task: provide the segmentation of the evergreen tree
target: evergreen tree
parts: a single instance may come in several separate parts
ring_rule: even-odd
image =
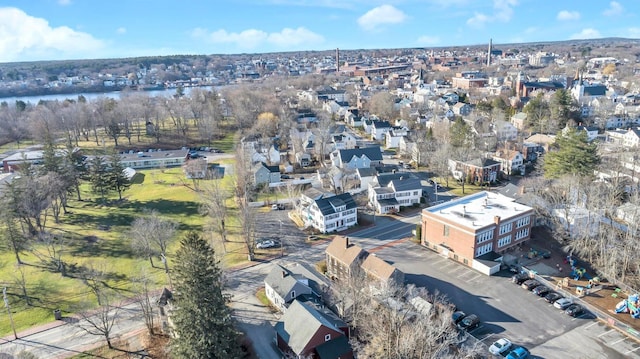
[[[95,156],[90,162],[89,166],[88,177],[90,184],[91,182],[92,191],[100,195],[103,202],[105,198],[110,189],[112,188],[109,176],[108,177],[109,171],[108,165],[102,156]]]
[[[456,117],[455,121],[453,123],[450,128],[450,143],[453,147],[458,148],[469,148],[473,143],[473,134],[471,126],[460,117]]]
[[[574,128],[568,128],[566,132],[558,135],[555,143],[556,151],[550,151],[544,158],[544,176],[550,178],[558,178],[565,175],[594,176],[594,171],[600,162],[600,158],[597,152],[597,144],[589,142],[585,131],[579,131]]]
[[[241,357],[230,309],[227,305],[229,297],[223,293],[222,273],[215,258],[213,249],[196,233],[190,232],[182,240],[176,255],[176,263],[174,267],[175,307],[172,317],[175,326],[176,336],[173,340],[172,356],[177,358],[194,359],[216,359],[237,358]]]
[[[120,199],[122,199],[122,192],[129,188],[131,184],[124,172],[124,167],[122,164],[120,155],[116,151],[110,155],[109,160],[109,169],[108,178],[111,188],[117,191]]]

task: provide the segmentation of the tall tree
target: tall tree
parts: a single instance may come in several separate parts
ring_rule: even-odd
[[[109,157],[108,176],[109,186],[117,192],[119,196],[119,199],[122,199],[122,193],[130,187],[131,183],[128,177],[126,176],[124,171],[125,169],[122,163],[120,155],[116,152],[113,152]]]
[[[165,270],[168,273],[167,253],[168,247],[172,240],[177,229],[177,223],[162,218],[157,210],[145,211],[144,216],[139,217],[134,220],[128,235],[131,236],[133,249],[142,256],[149,258],[151,265],[154,266],[152,257],[159,256],[164,260]]]
[[[111,182],[108,176],[109,171],[108,164],[102,156],[95,156],[90,162],[88,167],[89,169],[88,174],[88,178],[92,188],[93,192],[99,194],[102,200],[104,201],[109,191],[112,187]]]
[[[174,298],[176,305],[172,317],[175,326],[176,336],[173,340],[172,347],[172,355],[177,358],[216,359],[237,358],[241,357],[230,308],[227,305],[230,297],[223,292],[223,277],[213,250],[197,233],[190,232],[181,241],[180,247],[176,253],[175,274],[175,293]]]
[[[471,126],[465,121],[461,117],[457,117],[449,129],[450,133],[450,143],[453,147],[460,148],[467,148],[471,147],[474,141],[474,138]]]
[[[579,131],[574,128],[566,128],[564,132],[558,135],[554,146],[558,149],[555,151],[551,151],[544,157],[544,175],[548,178],[558,178],[567,175],[585,176],[590,177],[594,175],[594,171],[600,162],[600,158],[597,152],[597,144],[588,141],[587,135],[586,131]]]
[[[548,102],[544,98],[542,92],[529,101],[524,107],[523,110],[527,115],[527,120],[529,125],[532,129],[541,133],[546,133],[555,131],[556,127],[551,120],[551,114]]]

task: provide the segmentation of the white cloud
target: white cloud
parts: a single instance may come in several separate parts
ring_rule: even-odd
[[[581,32],[574,34],[570,35],[570,39],[588,39],[601,38],[602,36],[598,30],[591,28],[586,28],[581,31]]]
[[[58,4],[64,6],[70,5],[71,4],[71,0],[58,0]]]
[[[432,45],[437,44],[441,41],[440,40],[438,37],[434,36],[422,35],[424,36],[420,36],[417,40],[417,43],[421,45]]]
[[[576,11],[572,11],[562,10],[557,15],[557,20],[564,21],[579,20],[580,18],[580,13]]]
[[[116,33],[119,34],[125,34],[127,31],[128,30],[124,27],[120,27],[116,29]]]
[[[481,27],[488,23],[499,21],[502,22],[509,22],[513,16],[514,11],[513,8],[518,5],[518,0],[493,0],[493,13],[489,15],[482,13],[476,12],[473,17],[472,17],[467,20],[467,25],[474,27]]]
[[[621,4],[616,1],[611,1],[609,5],[609,6],[610,7],[603,11],[603,15],[608,16],[613,16],[622,15],[623,13],[623,8]]]
[[[51,27],[45,19],[31,16],[17,8],[5,7],[0,9],[0,61],[4,62],[78,58],[95,57],[98,51],[105,48],[105,43],[87,33],[76,31],[66,26]]]
[[[241,32],[228,32],[222,29],[210,33],[205,29],[197,28],[192,31],[192,37],[202,38],[214,43],[221,43],[232,44],[242,49],[252,49],[264,44],[268,44],[285,49],[290,49],[303,47],[307,48],[308,46],[323,43],[325,39],[320,35],[315,33],[303,27],[299,27],[295,29],[289,28],[285,28],[278,32],[268,33],[264,31],[255,29],[248,29]]]
[[[402,23],[407,19],[407,15],[405,13],[391,5],[381,5],[381,6],[371,9],[359,18],[358,18],[357,22],[364,30],[371,31],[379,30],[380,26],[385,25]]]
[[[623,37],[632,38],[640,38],[640,27],[633,27],[626,29],[625,33],[621,36]]]

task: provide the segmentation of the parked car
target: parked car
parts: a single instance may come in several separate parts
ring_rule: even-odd
[[[512,346],[512,344],[509,340],[505,338],[501,338],[493,343],[489,348],[490,353],[496,355],[503,355],[509,351],[509,350]]]
[[[271,240],[266,240],[259,242],[256,244],[256,248],[261,249],[265,249],[275,247],[276,245],[275,241]]]
[[[279,177],[281,177],[281,179],[289,179],[293,178],[289,175],[283,174]]]
[[[550,291],[552,292],[547,293],[544,298],[548,303],[552,304],[556,301],[562,298],[563,298],[563,296],[556,292]]]
[[[454,323],[454,324],[458,324],[466,315],[464,312],[460,311],[457,311],[452,314],[452,319]]]
[[[573,304],[571,300],[567,298],[563,298],[556,300],[553,305],[557,308],[563,310],[564,310],[568,307]]]
[[[522,283],[530,279],[529,275],[528,275],[524,273],[520,273],[512,276],[511,281],[512,279],[512,282],[518,285],[522,285]]]
[[[536,280],[531,279],[524,281],[521,286],[521,287],[530,291],[532,290],[536,287],[540,285],[542,285]]]
[[[545,296],[546,294],[550,292],[550,289],[547,287],[543,285],[539,285],[532,290],[533,293],[541,297]]]
[[[281,203],[277,203],[279,204],[272,204],[272,205],[271,209],[274,210],[283,210],[285,209],[285,205]]]
[[[459,321],[457,325],[460,330],[464,330],[469,331],[474,329],[478,327],[480,323],[479,317],[475,314],[471,314],[466,316],[461,320]]]
[[[581,305],[577,304],[572,304],[566,308],[565,311],[566,314],[572,316],[572,317],[576,317],[580,315],[585,311],[583,307]]]
[[[506,358],[509,359],[523,359],[528,358],[530,353],[529,350],[521,346],[517,346],[519,347],[516,347],[507,354]]]
[[[210,148],[210,150],[209,151],[213,153],[223,153],[223,151],[219,149],[214,148]]]

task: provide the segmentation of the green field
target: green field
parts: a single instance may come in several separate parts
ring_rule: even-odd
[[[193,182],[184,178],[181,167],[163,170],[151,170],[139,171],[134,183],[125,193],[123,201],[118,201],[115,194],[104,204],[100,203],[98,196],[88,192],[88,186],[82,188],[83,201],[71,200],[69,204],[70,213],[61,216],[61,221],[57,224],[49,217],[46,230],[63,238],[62,260],[71,268],[67,277],[49,270],[33,252],[46,253],[45,245],[35,243],[31,252],[24,252],[22,256],[27,294],[32,300],[31,306],[27,305],[17,284],[19,274],[13,254],[5,251],[0,256],[0,283],[6,287],[17,331],[53,321],[53,309],[60,309],[64,316],[74,312],[80,303],[87,302],[97,304],[88,287],[79,278],[80,268],[93,268],[105,273],[104,281],[107,286],[114,288],[125,298],[134,295],[132,288],[132,279],[143,271],[150,275],[158,289],[169,284],[159,259],[155,260],[155,267],[151,267],[149,260],[137,257],[133,251],[126,234],[133,220],[146,209],[155,209],[164,217],[179,223],[178,233],[169,248],[168,257],[171,266],[171,255],[176,249],[180,238],[188,231],[202,231],[208,219],[199,212],[199,194],[193,190]],[[234,201],[231,197],[227,203],[229,207],[230,242],[225,245],[228,254],[221,259],[223,266],[234,265],[247,259],[243,244],[238,237],[239,228]],[[10,323],[5,310],[0,315],[0,337],[11,333]],[[225,187],[232,186],[232,177],[226,177],[220,180]],[[210,239],[212,235],[204,231],[204,238]]]

